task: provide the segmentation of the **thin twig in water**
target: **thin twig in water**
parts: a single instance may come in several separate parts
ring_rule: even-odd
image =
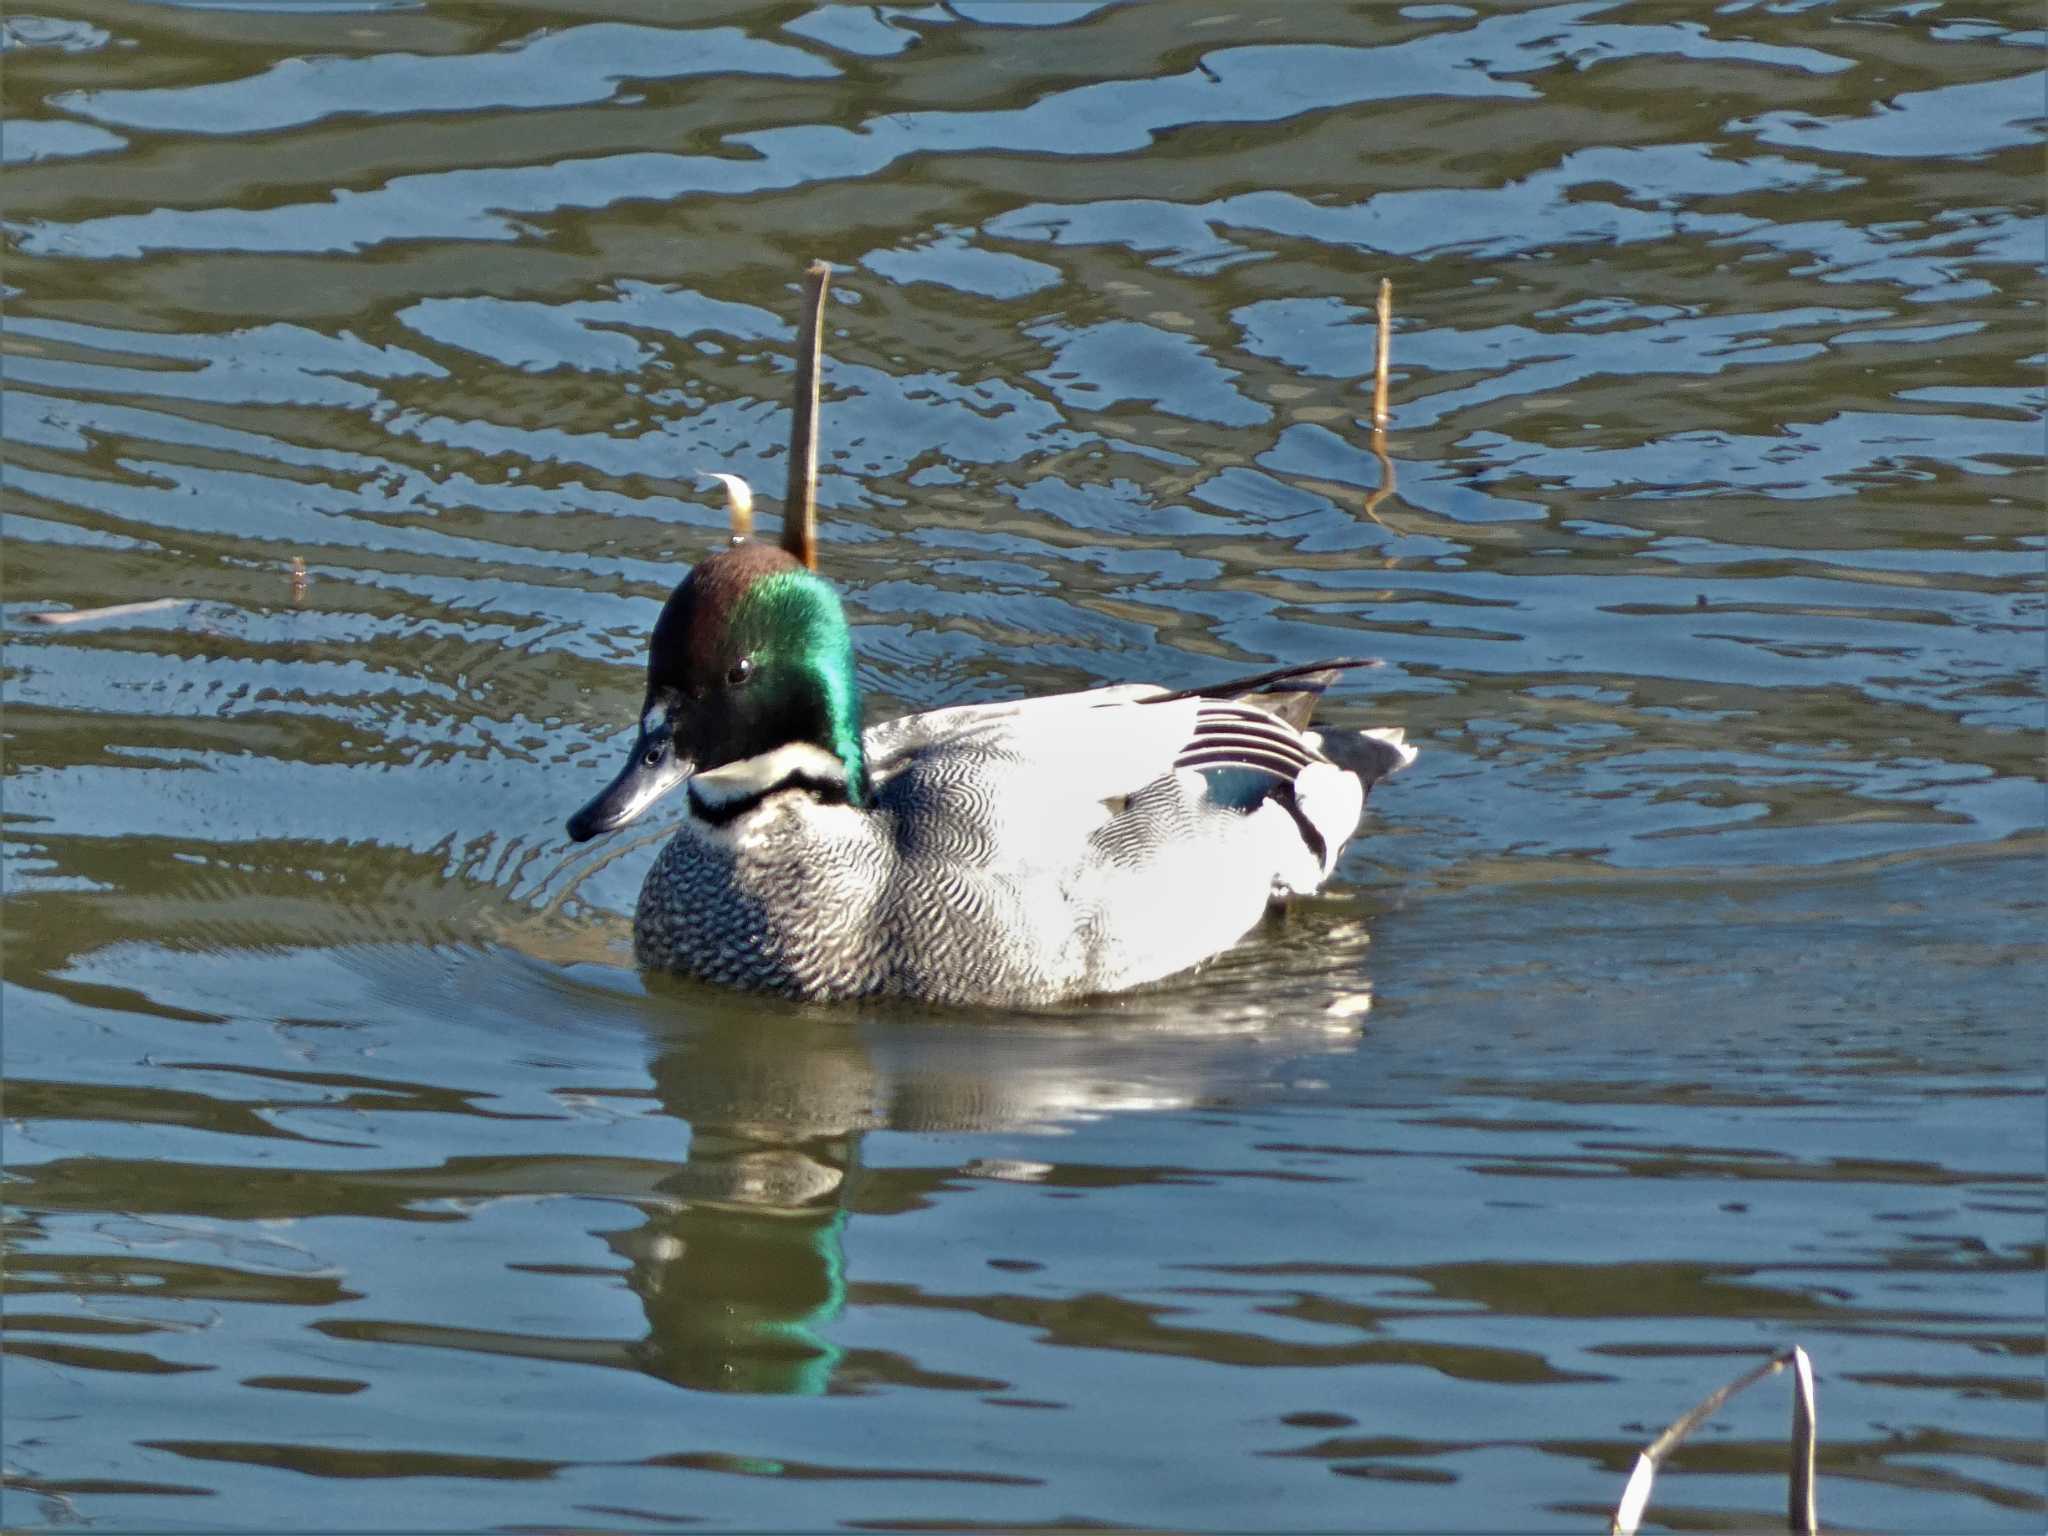
[[[1729,1398],[1761,1379],[1792,1365],[1795,1379],[1788,1495],[1788,1527],[1792,1532],[1813,1536],[1818,1532],[1814,1470],[1817,1422],[1811,1362],[1803,1348],[1795,1345],[1717,1390],[1677,1420],[1640,1453],[1610,1526],[1612,1536],[1634,1536],[1648,1501],[1657,1470],[1665,1457]]]
[[[190,603],[191,599],[161,598],[81,610],[31,612],[23,616],[28,620],[47,625],[58,626],[127,617],[184,606]]]

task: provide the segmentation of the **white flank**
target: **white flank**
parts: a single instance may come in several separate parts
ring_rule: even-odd
[[[1363,813],[1365,795],[1357,775],[1326,763],[1311,763],[1296,777],[1295,788],[1297,807],[1322,836],[1326,849],[1315,884],[1329,878],[1347,841],[1355,834]]]

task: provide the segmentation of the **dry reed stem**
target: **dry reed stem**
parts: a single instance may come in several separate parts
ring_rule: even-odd
[[[1372,416],[1373,428],[1371,449],[1382,470],[1382,483],[1366,497],[1363,508],[1369,518],[1391,533],[1395,532],[1379,518],[1376,507],[1396,490],[1396,470],[1386,447],[1386,429],[1390,415],[1388,402],[1391,317],[1391,280],[1382,279],[1378,293]]]
[[[1373,424],[1376,431],[1383,432],[1389,424],[1388,381],[1390,346],[1392,289],[1391,281],[1383,278],[1380,284],[1377,302],[1377,332],[1375,350],[1375,381],[1373,399]]]
[[[1792,1419],[1787,1516],[1789,1531],[1814,1536],[1818,1532],[1814,1465],[1817,1436],[1817,1418],[1811,1361],[1803,1348],[1795,1345],[1717,1390],[1669,1426],[1640,1453],[1610,1525],[1611,1536],[1634,1536],[1646,1507],[1658,1467],[1666,1456],[1731,1397],[1759,1380],[1791,1365],[1794,1369],[1795,1386]]]
[[[1801,1536],[1817,1536],[1818,1529],[1815,1460],[1817,1444],[1817,1404],[1811,1360],[1802,1347],[1794,1346],[1791,1351],[1795,1388],[1794,1392],[1792,1433],[1793,1445],[1788,1491],[1788,1528]]]
[[[23,616],[28,620],[46,625],[57,626],[120,618],[185,606],[193,599],[160,598],[88,609],[32,612]]]
[[[817,429],[822,336],[822,314],[831,272],[829,262],[813,261],[805,273],[805,306],[799,333],[782,547],[812,570],[816,568],[816,503]]]

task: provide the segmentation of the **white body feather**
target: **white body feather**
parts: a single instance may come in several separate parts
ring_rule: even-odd
[[[873,804],[857,808],[805,787],[841,764],[816,748],[782,748],[699,775],[690,783],[693,813],[648,873],[635,928],[642,962],[720,982],[812,998],[894,995],[943,1002],[1022,1004],[1138,986],[1192,967],[1236,942],[1257,923],[1275,894],[1312,892],[1327,879],[1360,818],[1369,779],[1320,755],[1320,738],[1246,706],[1132,685],[908,716],[865,733]],[[1222,721],[1299,759],[1290,781],[1269,773],[1259,794],[1218,797],[1218,778],[1181,763]],[[1413,760],[1398,732],[1375,732],[1377,775]]]

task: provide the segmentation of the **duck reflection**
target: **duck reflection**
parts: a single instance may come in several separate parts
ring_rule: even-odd
[[[663,1042],[652,1071],[664,1109],[692,1126],[689,1160],[655,1187],[676,1206],[640,1229],[614,1235],[610,1242],[632,1265],[627,1281],[644,1305],[650,1329],[633,1351],[641,1368],[679,1385],[709,1390],[812,1395],[826,1390],[840,1356],[824,1331],[844,1307],[843,1196],[856,1165],[860,1132],[873,1123],[874,1079],[852,1034],[808,1019],[727,1017],[712,1018]]]
[[[645,1308],[649,1330],[631,1351],[641,1370],[698,1390],[807,1395],[829,1391],[846,1360],[831,1334],[849,1294],[844,1239],[849,1214],[880,1215],[925,1204],[962,1176],[1027,1176],[1045,1169],[978,1157],[972,1140],[962,1140],[959,1161],[870,1175],[861,1166],[862,1139],[875,1130],[974,1133],[1048,1129],[1109,1114],[1164,1110],[1256,1093],[1307,1055],[1349,1049],[1368,999],[1362,989],[1333,996],[1323,975],[1308,1018],[1275,1001],[1271,978],[1224,973],[1196,996],[1161,994],[1102,1011],[1021,1020],[815,1012],[657,981],[654,1087],[663,1109],[692,1129],[688,1161],[660,1180],[654,1192],[674,1203],[641,1227],[607,1239],[631,1265],[627,1281]]]

